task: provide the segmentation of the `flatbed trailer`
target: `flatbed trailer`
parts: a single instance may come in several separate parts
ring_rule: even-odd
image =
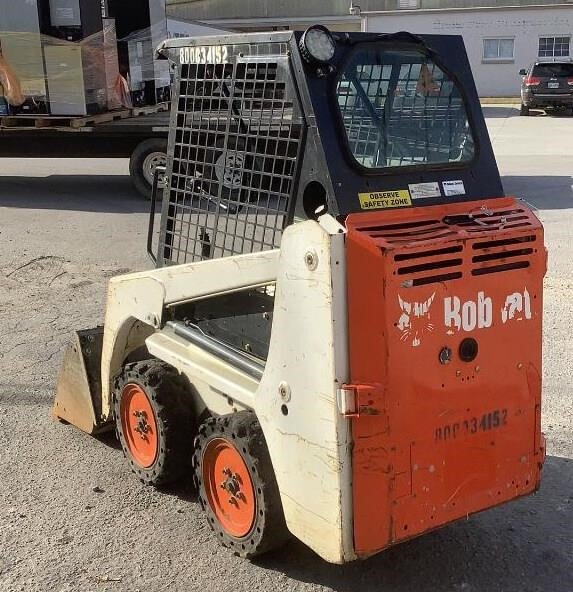
[[[169,105],[160,104],[156,106],[114,111],[83,117],[68,117],[44,115],[6,116],[0,117],[0,157],[31,158],[130,158],[130,176],[135,187],[144,197],[150,197],[155,167],[166,165],[167,141],[169,126]]]

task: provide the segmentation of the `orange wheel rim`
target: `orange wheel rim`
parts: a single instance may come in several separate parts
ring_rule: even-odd
[[[228,534],[238,538],[246,537],[254,524],[256,509],[256,500],[254,487],[247,467],[241,455],[231,443],[222,438],[216,438],[208,442],[203,453],[202,462],[202,476],[208,503],[221,525]]]
[[[157,426],[155,416],[149,400],[144,390],[138,384],[130,383],[123,388],[120,403],[120,412],[122,429],[128,450],[137,464],[144,468],[149,468],[155,462],[158,447]]]

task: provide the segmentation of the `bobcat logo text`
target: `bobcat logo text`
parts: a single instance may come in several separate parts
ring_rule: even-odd
[[[453,335],[459,331],[470,332],[479,329],[486,329],[490,327],[496,322],[505,325],[511,322],[532,320],[531,299],[529,291],[525,287],[524,290],[510,293],[498,304],[494,303],[494,299],[482,291],[477,292],[475,299],[462,300],[459,296],[449,296],[444,298],[442,308],[444,325],[446,334]],[[436,327],[432,318],[432,312],[436,312],[436,305],[432,306],[436,298],[435,291],[424,301],[408,301],[398,296],[400,315],[395,325],[400,333],[400,340],[408,343],[413,347],[420,346],[425,335],[434,332]]]
[[[478,292],[475,300],[462,301],[456,296],[444,298],[444,324],[448,329],[447,334],[462,330],[468,332],[478,329],[490,328],[494,321],[494,314],[498,314],[502,324],[514,321],[530,320],[532,316],[531,309],[531,297],[526,287],[522,292],[514,292],[506,296],[500,309],[496,310],[492,299],[483,292]]]

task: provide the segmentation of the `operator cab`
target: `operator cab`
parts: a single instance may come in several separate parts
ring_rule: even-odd
[[[284,227],[300,218],[315,218],[328,212],[343,223],[347,214],[367,210],[403,208],[501,197],[503,190],[461,36],[331,32],[317,24],[306,31],[167,40],[158,52],[175,63],[175,99],[169,143],[170,167],[164,195],[158,266],[277,248]]]

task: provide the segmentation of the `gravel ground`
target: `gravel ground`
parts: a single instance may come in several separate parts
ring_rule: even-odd
[[[519,118],[515,108],[496,105],[485,110],[507,192],[525,197],[536,206],[545,225],[550,265],[546,280],[543,426],[549,444],[542,488],[537,495],[479,515],[401,545],[366,561],[337,567],[324,562],[298,542],[253,563],[236,558],[216,544],[188,485],[170,492],[144,487],[131,475],[114,439],[92,439],[75,429],[53,422],[49,413],[63,348],[74,329],[94,326],[102,322],[106,281],[113,275],[149,267],[145,254],[147,206],[129,186],[126,161],[0,160],[0,450],[0,592],[136,591],[257,590],[384,592],[441,591],[490,592],[573,591],[573,447],[572,360],[573,204],[572,178],[573,118],[543,117]]]

